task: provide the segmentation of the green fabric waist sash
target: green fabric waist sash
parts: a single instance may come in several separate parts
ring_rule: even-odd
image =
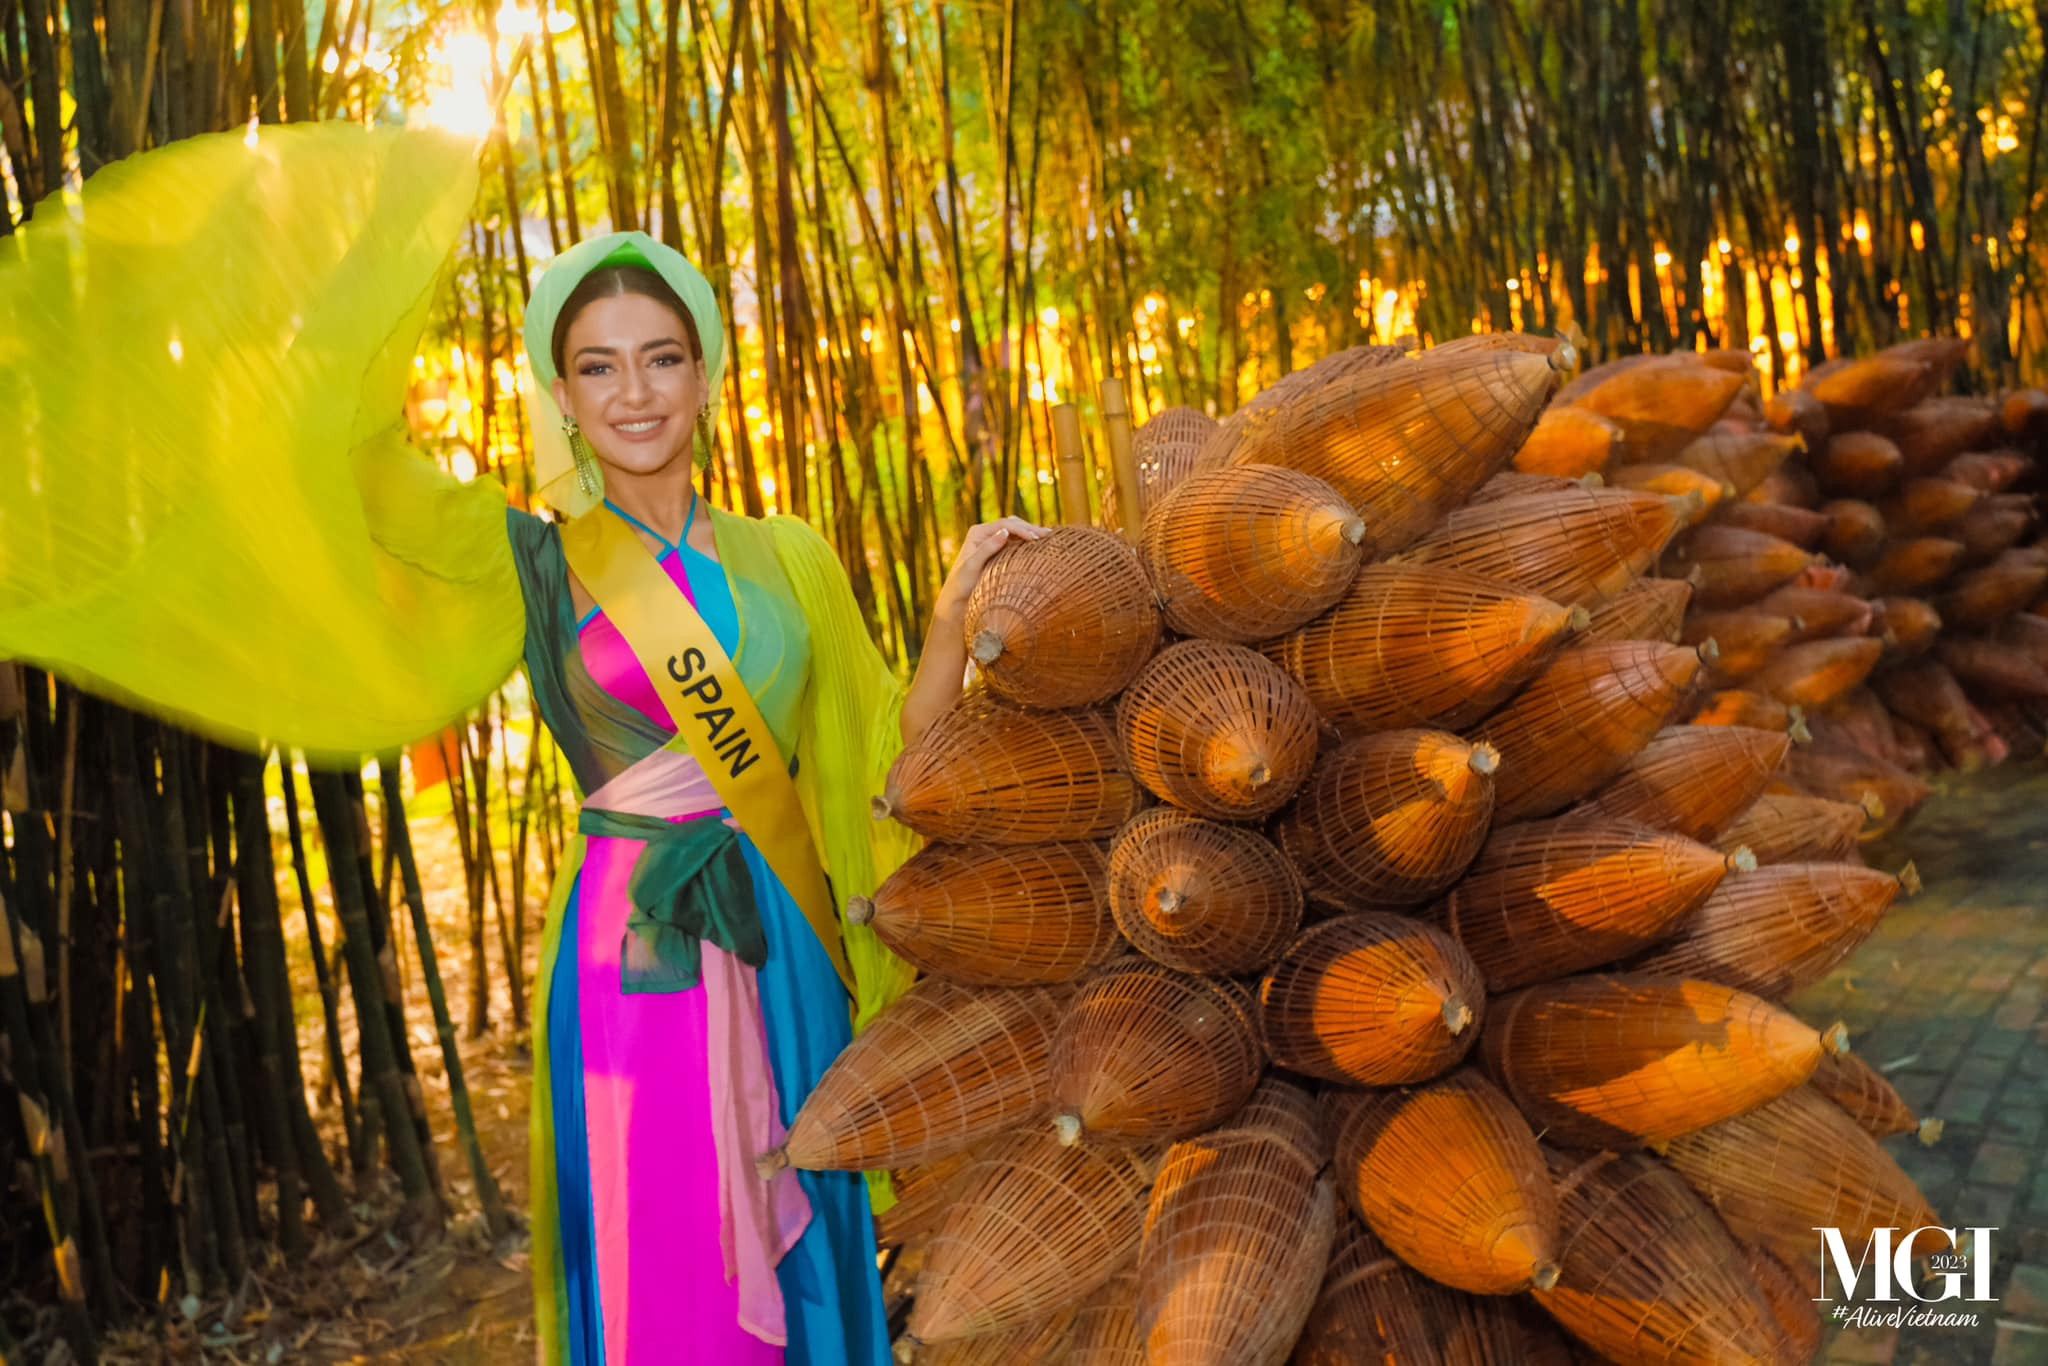
[[[766,963],[767,945],[738,833],[721,819],[709,816],[678,823],[654,816],[611,811],[585,805],[578,816],[578,830],[585,835],[645,841],[630,875],[628,890],[632,905],[621,950],[621,991],[629,995],[674,992],[695,988],[701,980],[701,943],[708,941],[756,970]]]

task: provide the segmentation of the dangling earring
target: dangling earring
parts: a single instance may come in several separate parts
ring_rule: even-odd
[[[600,472],[594,454],[577,421],[573,416],[565,416],[562,428],[567,437],[575,467],[577,485],[584,496],[598,497],[602,488]]]
[[[715,432],[708,425],[712,408],[711,398],[707,396],[700,407],[696,429],[698,447],[695,457],[695,465],[701,471],[709,468],[712,462],[715,442]]]

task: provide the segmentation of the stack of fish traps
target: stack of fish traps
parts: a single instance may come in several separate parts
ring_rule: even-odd
[[[1915,878],[1865,866],[1860,850],[1924,799],[1926,764],[1980,762],[2027,742],[2048,699],[2048,548],[2032,549],[2031,451],[2048,427],[2048,396],[1936,397],[1962,352],[1934,341],[1820,369],[1764,406],[1745,353],[1630,359],[1569,377],[1569,345],[1504,334],[1409,353],[1361,347],[1302,371],[1222,423],[1179,409],[1135,433],[1116,531],[1072,524],[999,553],[967,609],[976,685],[897,761],[875,809],[929,843],[853,913],[923,975],[832,1067],[769,1164],[893,1172],[897,1202],[878,1217],[905,1362],[1019,1363],[1806,1362],[1817,1350],[1818,1226],[1859,1245],[1874,1229],[1942,1222],[1882,1143],[1933,1131],[1829,1021],[1801,1020],[1784,1003],[1844,960]]]

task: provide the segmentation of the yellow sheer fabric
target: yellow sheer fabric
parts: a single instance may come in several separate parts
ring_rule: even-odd
[[[517,665],[525,621],[496,487],[455,482],[406,443],[402,401],[437,277],[469,211],[478,178],[471,144],[443,133],[329,123],[193,138],[106,168],[70,201],[52,197],[22,232],[0,244],[0,608],[0,656],[34,660],[229,742],[283,741],[335,759],[398,745],[441,729],[494,688]]]

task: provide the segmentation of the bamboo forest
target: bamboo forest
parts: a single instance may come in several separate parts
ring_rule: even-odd
[[[1684,727],[1820,635],[1818,596],[1857,597],[1858,698],[1915,722],[1931,782],[2042,752],[2048,649],[2034,635],[2048,562],[2001,614],[1941,576],[2032,551],[2032,474],[1995,463],[2043,436],[2028,395],[2048,377],[2048,252],[2032,232],[2047,204],[2048,4],[1993,0],[978,0],[0,0],[0,270],[29,259],[109,167],[200,136],[260,137],[269,124],[429,125],[477,140],[482,186],[437,284],[402,406],[412,445],[459,482],[495,484],[514,509],[549,511],[537,380],[521,339],[536,272],[587,237],[637,229],[701,266],[722,312],[728,361],[709,409],[705,496],[733,514],[801,518],[831,543],[881,656],[909,679],[971,528],[1004,518],[1117,527],[1130,429],[1192,409],[1204,434],[1329,355],[1463,355],[1475,336],[1515,332],[1559,369],[1676,354],[1742,377],[1696,427],[1742,412],[1799,442],[1819,479],[1807,498],[1750,496],[1738,525],[1799,542],[1798,562],[1750,598],[1723,588],[1702,520],[1656,572],[1695,585],[1682,644],[1707,658]],[[528,1120],[549,887],[577,856],[579,783],[523,668],[448,730],[342,767],[274,742],[253,753],[0,649],[0,1362],[511,1362],[535,1356]],[[1966,344],[1911,401],[1979,404],[2012,434],[1927,469],[1879,405],[1825,404],[1839,431],[1885,431],[1918,481],[1858,486],[1847,449],[1778,412],[1842,362],[1938,337]],[[884,1299],[924,1361],[1285,1361],[1286,1354],[1087,1356],[1074,1314],[1058,1321],[1067,1354],[930,1355],[939,1311],[885,1235]],[[2010,517],[1922,580],[1874,548],[1945,526],[1915,498],[1946,493]],[[1971,725],[1922,708],[1901,651],[1916,594],[1971,632],[1921,646],[1967,687]],[[1838,741],[1867,717],[1800,675],[1736,725]],[[1576,1347],[1471,1360],[1809,1360],[1799,1356],[1628,1355],[1547,1302]],[[1611,487],[1714,501],[1744,481],[1686,477],[1671,447]],[[1477,725],[1522,677],[1444,727],[1474,736],[1453,767],[1483,774],[1513,743]],[[1882,510],[1868,559],[1840,543],[1823,494]],[[1546,590],[1562,606],[1499,648],[1505,655],[1607,609]],[[1742,635],[1765,592],[1810,592],[1767,644]],[[1367,514],[1364,557],[1476,567],[1388,537]],[[2041,659],[2037,690],[1967,653],[1979,640]],[[1318,692],[1324,739],[1424,720],[1362,722]],[[1885,823],[1883,803],[1806,778],[1770,793],[1830,796]],[[1766,863],[1762,822],[1741,853],[1705,834],[1714,870]],[[0,317],[0,368],[25,362],[10,317]],[[1306,670],[1252,629],[1227,639]],[[1169,614],[1147,645],[1202,635]],[[1517,462],[1527,478],[1586,472]]]

